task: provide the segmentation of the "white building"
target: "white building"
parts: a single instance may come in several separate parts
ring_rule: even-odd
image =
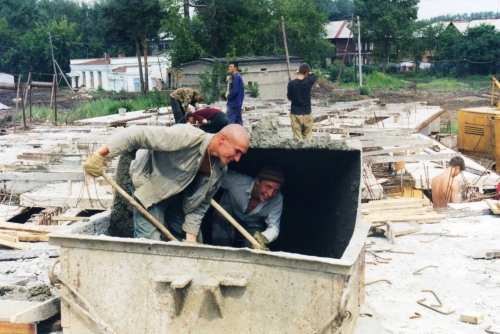
[[[0,83],[14,84],[14,76],[6,73],[0,73]]]
[[[67,73],[72,80],[72,87],[77,88],[83,86],[96,89],[100,87],[106,90],[112,90],[117,91],[124,90],[128,92],[140,91],[140,82],[138,61],[137,57],[126,57],[122,54],[115,58],[110,57],[109,54],[105,54],[104,58],[84,59],[74,59],[70,60],[70,67],[71,73]],[[167,71],[171,66],[170,60],[166,54],[148,56],[148,74],[149,88],[151,91],[154,87],[158,87],[162,82],[168,81],[168,76]],[[141,56],[141,62],[144,72],[144,58]]]

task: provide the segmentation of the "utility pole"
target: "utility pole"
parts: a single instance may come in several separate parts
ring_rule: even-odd
[[[362,62],[361,47],[362,49],[360,34],[360,23],[359,16],[357,16],[358,28],[358,42],[359,64],[359,79],[360,87],[362,87]]]
[[[54,75],[58,76],[57,75],[56,68],[54,57],[53,49],[52,40],[50,32],[49,33],[49,37],[51,50],[53,66],[54,71]]]
[[[281,16],[282,30],[283,38],[284,42],[284,46],[285,50],[286,60],[288,72],[289,81],[291,81],[290,66],[288,51],[287,44],[285,27],[284,20],[283,16]]]

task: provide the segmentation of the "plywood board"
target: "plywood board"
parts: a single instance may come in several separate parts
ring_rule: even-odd
[[[10,321],[13,323],[32,323],[41,321],[49,318],[59,313],[60,311],[60,306],[61,302],[59,297],[47,300],[43,302],[38,302],[37,304],[23,310],[15,314],[10,317]]]
[[[421,225],[415,222],[392,222],[392,228],[394,235],[395,236],[399,236],[413,233],[417,232],[421,230]],[[385,234],[386,234],[387,230],[387,226],[380,226],[382,227],[377,227],[377,230],[379,230]]]
[[[14,324],[10,322],[2,321],[0,321],[0,334],[37,334],[36,324]]]
[[[500,201],[494,200],[487,199],[483,200],[485,201],[493,213],[493,214],[497,215],[500,214]]]
[[[437,223],[446,218],[446,215],[431,213],[433,214],[417,215],[397,215],[399,214],[381,216],[379,215],[370,215],[362,216],[362,221],[367,222],[378,223],[390,221],[392,222],[411,221],[415,221],[419,223]]]

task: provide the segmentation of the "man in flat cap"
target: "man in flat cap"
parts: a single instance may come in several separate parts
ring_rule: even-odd
[[[280,229],[280,221],[283,205],[283,197],[280,191],[285,182],[283,168],[276,164],[267,164],[260,171],[255,178],[229,170],[220,186],[225,189],[219,204],[258,241],[261,249],[268,250],[267,245],[277,239]],[[215,246],[245,247],[252,247],[251,243],[245,238],[222,216],[218,212],[214,212],[212,219],[212,239]]]

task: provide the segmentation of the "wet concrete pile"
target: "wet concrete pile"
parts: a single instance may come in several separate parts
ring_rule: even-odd
[[[111,236],[120,237],[133,238],[134,223],[133,220],[132,207],[130,203],[120,195],[115,195],[113,201],[113,208],[110,217],[110,223],[108,233]],[[120,156],[116,171],[116,183],[130,195],[132,195],[131,188],[131,179],[129,171],[131,162],[135,159],[135,152],[130,152]]]
[[[6,286],[0,287],[0,300],[8,300],[27,301],[42,302],[53,297],[54,297],[51,291],[49,286],[45,284],[40,284],[29,288],[22,286]]]

